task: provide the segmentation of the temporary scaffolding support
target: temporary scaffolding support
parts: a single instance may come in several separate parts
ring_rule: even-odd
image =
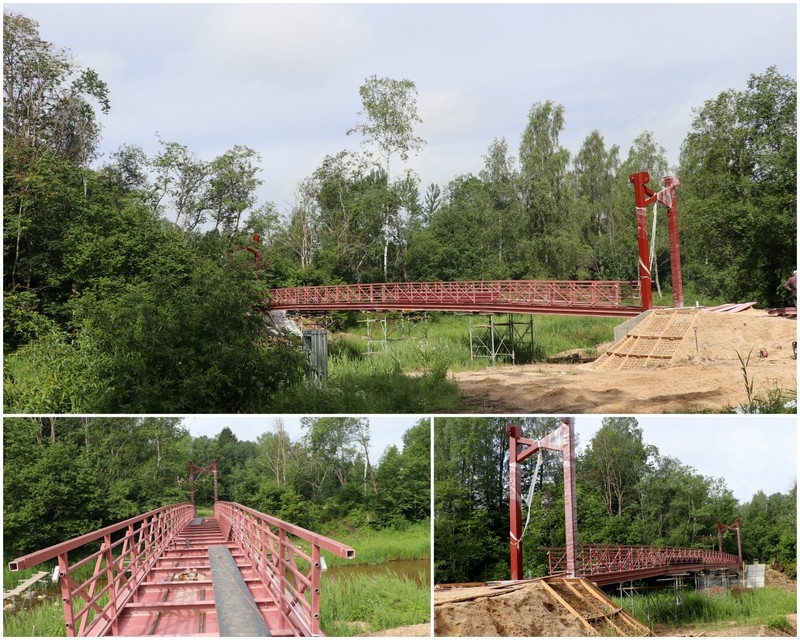
[[[367,333],[367,353],[373,353],[387,350],[389,342],[393,340],[422,339],[427,341],[428,335],[427,313],[416,314],[399,313],[401,314],[382,314],[378,317],[368,317],[360,322],[366,323]]]
[[[482,358],[489,358],[494,365],[498,359],[506,358],[515,364],[520,353],[526,350],[531,354],[533,350],[534,325],[532,315],[515,318],[514,314],[509,314],[504,322],[496,322],[493,314],[489,314],[487,322],[480,324],[474,324],[470,318],[470,343],[471,359]]]
[[[523,438],[521,427],[508,423],[506,427],[506,433],[509,437],[509,493],[510,515],[510,550],[511,580],[523,580],[522,518],[521,503],[521,479],[518,465],[533,454],[543,449],[561,452],[563,457],[566,546],[566,573],[568,577],[576,577],[577,565],[577,516],[574,437],[574,418],[561,418],[562,425],[551,433],[540,439]]]

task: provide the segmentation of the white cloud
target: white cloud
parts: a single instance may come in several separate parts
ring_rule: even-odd
[[[208,15],[195,40],[193,55],[197,55],[198,63],[229,80],[241,81],[266,82],[281,87],[308,88],[327,83],[340,67],[358,55],[371,41],[369,25],[362,20],[357,12],[345,6],[292,4],[248,4],[244,5],[216,5]]]

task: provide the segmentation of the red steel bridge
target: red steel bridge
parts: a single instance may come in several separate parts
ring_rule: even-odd
[[[312,312],[340,310],[379,311],[448,311],[494,313],[517,313],[620,317],[634,317],[644,310],[641,302],[639,281],[543,281],[525,280],[521,281],[480,281],[385,283],[296,287],[270,290],[267,304],[269,309]]]
[[[667,576],[682,573],[721,569],[742,569],[742,560],[736,555],[714,550],[688,549],[672,547],[656,547],[596,545],[577,546],[577,559],[576,574],[601,586],[661,576]],[[548,568],[550,576],[567,575],[567,555],[566,548],[546,548],[548,559]]]
[[[269,292],[267,306],[274,310],[317,312],[340,310],[379,311],[449,311],[495,313],[516,313],[622,317],[633,317],[652,307],[651,253],[647,225],[647,206],[659,204],[666,206],[674,305],[683,306],[682,283],[678,229],[676,188],[681,183],[676,176],[666,176],[661,180],[663,188],[657,192],[647,186],[651,177],[646,171],[629,175],[634,191],[639,261],[639,281],[483,281],[387,283],[301,287],[274,289]],[[255,255],[258,264],[258,250],[247,247]]]
[[[542,451],[547,450],[561,453],[563,462],[565,526],[566,547],[560,548],[543,548],[547,551],[549,576],[582,577],[591,580],[600,586],[681,573],[720,569],[743,569],[739,520],[733,526],[717,523],[718,551],[669,547],[620,546],[608,545],[578,545],[578,534],[574,418],[561,418],[561,426],[541,438],[524,437],[521,427],[510,423],[504,428],[509,439],[510,571],[512,580],[523,580],[523,540],[527,523],[523,524],[522,506],[527,504],[529,520],[532,489],[526,499],[522,492],[520,464],[538,454],[538,460],[532,482],[534,487],[542,459]],[[734,529],[737,533],[738,556],[722,552],[722,533]]]
[[[354,549],[330,539],[235,503],[215,502],[213,517],[197,517],[192,503],[167,506],[28,555],[8,563],[12,572],[56,560],[55,577],[60,585],[67,636],[184,636],[205,635],[238,636],[323,636],[320,627],[321,572],[324,566],[321,550],[343,558],[355,558]]]

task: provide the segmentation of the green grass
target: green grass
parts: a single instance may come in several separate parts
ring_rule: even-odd
[[[305,385],[285,389],[271,399],[271,410],[275,412],[342,413],[393,413],[452,412],[463,408],[457,384],[448,377],[450,372],[481,369],[493,364],[487,357],[472,359],[470,349],[470,320],[475,324],[486,324],[486,317],[433,313],[428,316],[427,332],[417,326],[408,339],[390,339],[386,346],[374,345],[374,352],[368,353],[367,326],[362,322],[348,328],[347,332],[331,334],[329,342],[328,381],[324,389],[311,389]],[[518,353],[517,362],[542,361],[553,355],[570,349],[581,348],[591,351],[597,344],[613,340],[613,329],[620,323],[620,319],[545,315],[534,317],[532,353]]]
[[[384,576],[355,576],[344,578],[336,578],[326,582],[322,591],[320,607],[321,612],[320,623],[325,634],[331,636],[349,636],[409,625],[430,622],[430,586],[421,586],[414,580],[398,576],[388,571]]]
[[[366,529],[349,533],[342,530],[333,529],[328,531],[325,535],[331,537],[344,544],[352,547],[356,552],[355,561],[342,559],[323,551],[326,562],[329,567],[345,564],[381,564],[395,560],[411,560],[431,557],[430,523],[426,521],[410,525],[401,531],[390,529],[377,531]]]
[[[642,622],[650,626],[658,624],[681,625],[699,624],[722,627],[726,622],[735,621],[737,626],[774,625],[777,619],[790,613],[796,613],[797,607],[796,594],[781,589],[765,588],[731,592],[723,596],[711,597],[693,592],[685,592],[683,605],[676,610],[673,593],[664,593],[655,598],[614,598],[617,603]]]

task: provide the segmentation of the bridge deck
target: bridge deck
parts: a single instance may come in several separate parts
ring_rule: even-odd
[[[274,599],[258,577],[237,543],[225,541],[218,522],[213,517],[193,520],[178,533],[174,546],[166,550],[155,564],[145,582],[141,584],[131,602],[124,606],[118,617],[116,635],[133,636],[173,636],[220,635],[220,613],[216,607],[223,606],[216,597],[209,556],[209,547],[222,546],[230,550],[231,555],[266,627],[271,635],[299,635],[281,615]]]
[[[320,609],[322,550],[342,558],[355,558],[355,551],[351,547],[292,524],[235,503],[214,502],[214,518],[196,518],[194,505],[187,503],[169,505],[9,561],[11,572],[26,569],[56,560],[67,636],[154,636],[233,635],[321,636]],[[87,579],[85,570],[93,567],[93,572]],[[242,624],[247,609],[247,625]]]

